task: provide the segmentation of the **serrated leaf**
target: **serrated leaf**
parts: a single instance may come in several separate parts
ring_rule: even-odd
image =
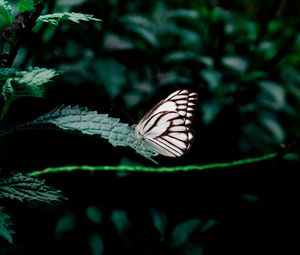
[[[95,111],[90,111],[85,107],[81,107],[77,106],[71,107],[70,106],[66,107],[64,105],[60,107],[55,109],[49,113],[40,117],[33,121],[27,124],[51,123],[56,125],[60,128],[68,130],[76,130],[80,131],[85,134],[94,135],[98,135],[103,138],[108,140],[113,146],[128,146],[134,149],[138,153],[147,158],[155,162],[152,158],[153,157],[158,155],[158,153],[147,148],[141,139],[138,139],[134,133],[133,127],[125,123],[120,123],[119,119],[110,117],[106,114],[99,114]]]
[[[0,205],[0,236],[1,236],[9,242],[12,243],[12,235],[14,232],[11,228],[12,223],[11,223],[10,219],[11,217],[7,214],[4,212],[4,208]]]
[[[11,25],[13,22],[12,8],[6,0],[0,0],[0,30],[1,30],[6,26]]]
[[[18,84],[15,87],[13,83],[12,84],[13,88],[14,88],[14,92],[16,97],[25,96],[42,97],[44,94],[46,88],[44,85],[49,82],[50,82],[52,78],[62,73],[58,71],[53,69],[50,69],[34,67],[35,68],[31,68],[27,71],[21,71],[17,72],[23,77],[17,78],[12,79],[14,80],[12,81]]]
[[[33,177],[28,174],[17,174],[13,176],[3,179],[1,179],[0,184],[0,198],[5,198],[14,199],[18,200],[22,202],[25,201],[36,200],[42,202],[46,202],[59,201],[65,198],[60,194],[60,191],[46,185],[44,181],[37,178]]]
[[[14,78],[23,76],[22,75],[22,74],[14,68],[0,68],[0,80],[5,80],[9,78]]]
[[[42,15],[37,19],[37,23],[41,23],[42,22],[51,24],[55,26],[59,26],[58,25],[61,21],[68,20],[76,23],[80,23],[80,21],[101,21],[100,19],[94,18],[93,19],[93,15],[78,13],[73,12],[69,13],[67,12],[63,12],[65,13],[56,13],[44,15]]]

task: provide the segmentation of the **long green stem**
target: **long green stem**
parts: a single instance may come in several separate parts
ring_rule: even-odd
[[[51,167],[41,170],[32,172],[31,175],[36,176],[43,174],[62,172],[68,172],[80,170],[83,171],[117,171],[140,172],[167,172],[190,171],[200,171],[208,169],[225,168],[254,163],[271,159],[276,157],[279,153],[269,153],[271,154],[266,154],[260,157],[250,158],[235,161],[220,163],[216,163],[204,165],[193,165],[170,167],[156,167],[134,166],[128,166],[124,165],[116,166],[90,166],[86,165],[78,166],[73,166]]]

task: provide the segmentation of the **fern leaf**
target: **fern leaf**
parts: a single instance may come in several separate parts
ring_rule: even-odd
[[[14,232],[11,228],[12,222],[11,224],[10,217],[10,216],[4,212],[4,209],[1,205],[0,208],[0,236],[1,236],[9,242],[12,243],[12,235]]]
[[[44,23],[49,23],[55,26],[59,26],[58,25],[61,21],[66,20],[72,21],[76,23],[80,23],[80,21],[101,21],[100,19],[94,18],[93,19],[93,15],[78,13],[73,12],[69,13],[70,12],[65,12],[63,13],[57,13],[44,15],[40,16],[37,20],[37,23],[46,22]]]
[[[21,201],[21,202],[25,201],[36,200],[42,202],[46,202],[59,201],[65,198],[60,194],[60,191],[53,188],[49,186],[45,185],[44,181],[37,178],[33,177],[28,174],[15,174],[17,175],[0,180],[0,199],[3,198],[15,199]]]
[[[114,146],[128,146],[134,149],[138,153],[147,158],[155,162],[152,158],[153,157],[158,155],[158,153],[147,148],[142,141],[135,136],[133,127],[125,123],[120,123],[119,119],[110,117],[106,114],[100,114],[95,111],[90,111],[85,107],[76,106],[74,107],[69,107],[62,106],[55,109],[49,113],[38,118],[30,124],[49,123],[54,124],[60,128],[70,130],[78,130],[85,134],[94,135],[98,135],[107,140]]]

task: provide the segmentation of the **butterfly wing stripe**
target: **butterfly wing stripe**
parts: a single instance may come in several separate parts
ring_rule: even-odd
[[[175,119],[179,117],[178,113],[174,112],[161,112],[163,113],[159,113],[153,116],[148,120],[145,123],[143,127],[143,130],[144,134],[145,134],[149,132],[155,132],[150,129],[156,128],[160,129],[164,128],[166,131],[168,127],[169,127],[171,123],[170,121],[174,120]],[[177,123],[182,124],[185,122],[181,119],[178,120]]]
[[[158,143],[160,143],[160,146],[175,156],[180,156],[184,154],[184,152],[179,148],[170,143],[164,139],[160,137],[160,138],[154,140]]]
[[[185,132],[171,132],[167,135],[171,137],[172,137],[181,141],[185,141],[184,142],[189,140],[189,137],[187,133]]]
[[[184,150],[186,148],[186,144],[185,141],[180,140],[176,138],[174,138],[170,136],[162,136],[161,139],[162,139],[167,143],[171,146],[169,147],[179,148],[177,149]]]
[[[183,155],[177,152],[174,153],[173,150],[170,149],[160,142],[160,141],[152,139],[148,139],[150,140],[147,140],[147,144],[148,144],[158,152],[162,155],[172,157],[177,157]]]
[[[186,132],[187,128],[184,126],[172,126],[167,130],[170,132]]]

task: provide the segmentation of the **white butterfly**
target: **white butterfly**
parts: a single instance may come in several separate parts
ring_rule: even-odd
[[[190,130],[193,114],[198,97],[196,92],[190,92],[187,90],[177,90],[171,94],[165,99],[156,104],[141,120],[135,127],[135,134],[151,149],[165,156],[174,157],[179,157],[185,154],[190,148],[193,138],[192,130]]]

